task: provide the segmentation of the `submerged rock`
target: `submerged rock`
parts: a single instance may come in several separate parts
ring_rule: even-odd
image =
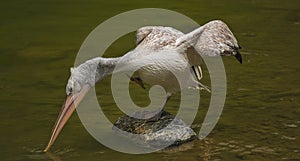
[[[130,137],[130,139],[138,144],[147,145],[148,147],[157,148],[175,146],[179,145],[186,142],[194,140],[196,138],[196,133],[180,119],[175,117],[171,114],[167,112],[163,111],[160,118],[156,120],[146,119],[136,119],[139,118],[145,118],[149,113],[149,111],[139,111],[133,113],[129,116],[125,115],[120,117],[114,124],[113,130],[119,134],[126,137]],[[140,134],[138,135],[130,135],[132,134]]]

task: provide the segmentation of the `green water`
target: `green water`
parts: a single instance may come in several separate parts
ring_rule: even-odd
[[[299,65],[300,33],[300,0],[255,0],[243,1],[235,0],[221,1],[197,0],[173,1],[164,1],[154,0],[145,2],[135,1],[112,1],[46,0],[42,1],[32,0],[22,1],[1,1],[0,13],[0,116],[0,152],[1,160],[141,160],[292,160],[300,160],[300,87]],[[83,127],[76,114],[71,118],[52,148],[51,153],[45,154],[41,152],[48,142],[51,130],[65,96],[65,85],[69,75],[69,68],[73,65],[78,49],[85,38],[98,24],[115,15],[128,10],[147,7],[153,7],[170,9],[185,14],[201,24],[214,19],[222,19],[230,26],[243,48],[242,53],[244,62],[241,66],[232,57],[223,58],[227,74],[228,90],[225,106],[221,118],[212,133],[203,141],[195,141],[176,150],[140,155],[131,155],[117,152],[106,147],[94,140]],[[111,121],[115,121],[122,114],[114,104],[109,88],[110,79],[108,78],[96,85],[98,95],[105,101],[101,102],[106,115]],[[121,55],[133,47],[133,35],[129,34],[118,41],[108,49],[105,56],[114,56]],[[196,120],[192,127],[198,132],[208,106],[209,95],[204,92]],[[132,85],[132,96],[138,105],[146,105],[149,101],[145,92],[136,85]],[[173,113],[177,110],[174,106],[180,101],[176,95],[167,106],[167,110]]]

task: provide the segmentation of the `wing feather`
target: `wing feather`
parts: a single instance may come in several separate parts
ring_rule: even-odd
[[[177,47],[182,48],[189,48],[187,47],[193,46],[197,52],[198,53],[202,56],[227,56],[239,54],[239,49],[241,48],[238,44],[237,40],[227,25],[223,22],[219,20],[215,20],[208,23],[181,37],[177,39],[176,44]]]
[[[135,40],[137,47],[150,48],[154,50],[158,50],[167,47],[171,47],[171,46],[175,47],[175,43],[178,38],[184,35],[182,32],[171,27],[155,26],[145,26],[147,27],[143,27],[137,30],[135,37]]]
[[[223,22],[219,20],[215,20],[209,22],[202,26],[187,34],[182,33],[182,32],[171,27],[155,26],[148,26],[138,29],[136,33],[135,40],[137,48],[141,48],[153,50],[161,50],[165,48],[175,48],[181,53],[185,54],[189,62],[193,68],[196,76],[199,81],[202,77],[202,71],[200,65],[203,64],[202,56],[227,56],[234,55],[241,60],[241,56],[238,51],[241,47],[237,44],[239,43],[227,25]]]
[[[238,45],[238,41],[237,40],[227,25],[223,22],[219,20],[215,20],[205,24],[203,33],[200,35],[198,40],[195,46],[196,50],[202,55],[211,56],[216,56],[220,55],[221,56],[225,56],[236,55],[241,47]]]

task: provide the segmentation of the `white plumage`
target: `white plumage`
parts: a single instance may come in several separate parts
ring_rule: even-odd
[[[66,90],[67,94],[75,93],[79,91],[84,84],[88,84],[92,86],[98,81],[107,75],[112,73],[116,65],[120,62],[125,68],[119,68],[117,72],[125,72],[137,66],[142,66],[137,72],[140,77],[131,79],[142,85],[144,82],[150,85],[161,85],[169,93],[174,93],[180,89],[178,86],[178,80],[174,77],[174,73],[186,77],[186,87],[201,88],[208,90],[208,88],[199,82],[202,77],[202,71],[200,65],[202,64],[202,60],[201,56],[228,56],[233,55],[242,63],[242,59],[240,53],[238,52],[239,46],[236,39],[226,24],[219,20],[215,20],[208,23],[187,34],[185,34],[171,27],[153,26],[149,26],[143,27],[137,30],[135,40],[137,47],[120,58],[106,58],[98,57],[87,61],[74,69],[68,82]],[[96,75],[91,73],[96,71]]]

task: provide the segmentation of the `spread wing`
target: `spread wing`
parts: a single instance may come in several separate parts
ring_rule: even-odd
[[[238,59],[241,64],[242,62],[242,58],[239,52],[240,47],[237,40],[227,25],[223,22],[219,20],[215,20],[208,23],[181,37],[177,39],[176,44],[177,47],[183,46],[186,48],[192,45],[199,55],[204,56],[229,56],[233,55],[234,56]]]
[[[202,34],[198,36],[198,40],[195,46],[196,50],[202,55],[213,56],[224,55],[228,56],[232,55],[236,55],[241,47],[238,45],[238,41],[237,40],[227,25],[223,22],[219,20],[215,20],[208,23],[203,26],[204,30]]]
[[[182,53],[186,54],[190,64],[196,75],[199,81],[202,77],[202,73],[200,65],[203,63],[202,56],[227,56],[234,55],[242,63],[242,58],[239,52],[240,47],[238,44],[237,40],[227,25],[223,22],[219,20],[214,20],[202,26],[187,34],[182,33],[182,32],[171,27],[153,26],[149,26],[143,27],[137,30],[135,40],[138,48],[147,48],[153,50],[159,50],[170,47],[172,48],[176,48],[180,51],[185,51]]]
[[[135,37],[135,42],[137,46],[138,47],[149,48],[155,50],[159,50],[166,47],[175,47],[175,43],[178,38],[184,35],[182,32],[171,27],[155,26],[145,26],[147,27],[143,27],[137,30]]]
[[[137,30],[135,37],[135,42],[137,46],[137,48],[145,48],[153,50],[160,50],[164,48],[176,48],[176,44],[177,39],[185,35],[184,34],[184,33],[171,27],[153,26],[147,26],[141,28]],[[201,57],[195,50],[191,45],[188,49],[184,50],[184,54],[186,54],[189,61],[195,74],[199,81],[202,77],[202,71],[200,66],[203,62]]]
[[[238,44],[237,40],[227,25],[223,22],[219,20],[214,20],[202,26],[187,34],[185,34],[171,27],[153,26],[149,26],[143,27],[137,30],[136,37],[135,41],[138,46],[149,48],[156,50],[166,47],[177,47],[187,42],[190,44],[185,49],[189,49],[192,45],[197,52],[202,56],[213,56],[236,55],[241,47]]]

